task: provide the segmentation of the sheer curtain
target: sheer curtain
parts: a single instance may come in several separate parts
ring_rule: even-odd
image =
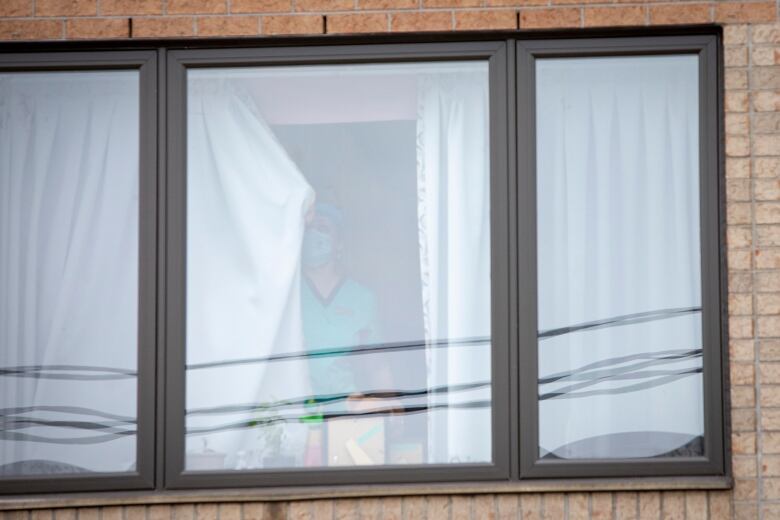
[[[304,227],[304,216],[313,201],[313,191],[274,136],[251,99],[232,81],[218,78],[224,71],[190,71],[188,99],[187,373],[188,444],[190,469],[196,468],[198,454],[225,456],[228,467],[240,465],[238,450],[257,445],[258,429],[219,429],[220,425],[266,419],[257,406],[307,394],[306,379],[299,373],[306,368],[302,362],[240,362],[247,360],[303,350],[300,304],[300,250]],[[305,426],[285,425],[285,437],[302,445]],[[207,411],[219,407],[235,411],[212,416]],[[212,469],[221,469],[221,462],[211,460]]]
[[[562,457],[608,457],[657,456],[683,450],[698,454],[703,426],[702,398],[698,174],[698,95],[696,56],[540,60],[537,67],[537,104],[540,427],[541,454]]]
[[[0,405],[2,417],[0,432],[0,474],[19,474],[84,471],[128,471],[135,463],[137,331],[139,86],[137,71],[0,74],[0,362]]]
[[[490,382],[490,260],[488,86],[486,65],[479,63],[466,72],[421,76],[418,85],[417,157],[418,211],[423,308],[430,388],[449,387],[449,392],[432,400],[429,442],[429,462],[486,461],[491,459],[490,432],[490,384],[467,391],[455,390],[460,385]],[[464,407],[467,402],[483,404],[472,408]],[[453,344],[450,348],[439,348],[441,342]]]

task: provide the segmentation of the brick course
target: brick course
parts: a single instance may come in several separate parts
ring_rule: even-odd
[[[563,28],[716,23],[724,25],[725,128],[730,381],[732,460],[735,484],[730,491],[676,491],[536,493],[315,500],[271,503],[192,504],[28,510],[0,513],[0,520],[234,520],[382,518],[386,520],[428,518],[471,519],[733,519],[780,518],[780,21],[780,1],[681,0],[135,0],[0,0],[0,40],[35,40],[236,36],[310,34],[384,33],[390,31],[429,31]]]

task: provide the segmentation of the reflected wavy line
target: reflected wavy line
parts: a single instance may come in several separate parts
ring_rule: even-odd
[[[678,317],[684,315],[700,312],[702,308],[699,306],[694,307],[672,308],[615,316],[614,317],[591,321],[564,327],[539,331],[537,336],[540,340],[561,335],[588,330],[617,326],[621,326]]]
[[[62,445],[77,444],[81,445],[90,444],[98,444],[131,436],[136,434],[136,430],[130,430],[96,436],[72,438],[53,438],[40,436],[17,432],[4,431],[0,430],[0,439],[4,440],[51,444],[64,444]]]
[[[16,430],[41,426],[56,428],[66,428],[84,430],[89,430],[124,431],[124,427],[128,424],[124,422],[103,423],[86,421],[65,421],[51,420],[32,418],[22,418],[10,417],[0,421],[0,429],[5,431],[12,430]]]
[[[483,400],[452,404],[408,406],[400,408],[385,408],[355,412],[336,412],[316,414],[316,422],[322,422],[335,419],[358,418],[377,416],[384,417],[417,414],[440,409],[465,409],[486,408],[491,406],[491,400]],[[312,415],[291,415],[269,418],[265,420],[243,421],[230,423],[211,427],[187,428],[187,435],[198,435],[233,430],[260,427],[281,423],[299,423],[314,422]]]
[[[653,366],[675,363],[687,360],[701,358],[701,350],[694,353],[683,355],[665,357],[652,359],[648,361],[622,366],[615,368],[600,370],[589,370],[577,369],[553,378],[548,377],[539,380],[539,384],[549,384],[565,380],[568,381],[606,379],[623,374],[637,371],[641,369]]]
[[[186,415],[202,415],[235,413],[258,412],[306,405],[331,404],[347,401],[354,393],[341,393],[328,395],[299,397],[268,403],[254,403],[242,405],[230,405],[187,410]],[[372,399],[400,399],[452,393],[460,391],[474,390],[492,386],[489,381],[467,383],[456,385],[444,385],[427,389],[408,391],[395,390],[387,391],[364,392],[359,395],[363,398]]]
[[[135,417],[118,415],[89,408],[70,406],[57,406],[40,405],[34,406],[8,408],[0,408],[0,418],[33,412],[51,412],[77,415],[101,417],[129,423],[136,423]]]
[[[600,395],[615,395],[628,393],[664,385],[684,377],[704,372],[702,368],[697,368],[686,371],[679,372],[647,382],[634,384],[619,388],[596,390],[581,392],[571,392],[569,388],[553,392],[546,393],[539,396],[539,401],[554,399],[567,399],[588,397]],[[578,388],[589,386],[603,381],[597,381],[584,385],[577,385]]]

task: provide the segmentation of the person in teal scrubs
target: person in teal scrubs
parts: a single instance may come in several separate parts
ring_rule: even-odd
[[[379,342],[377,320],[377,302],[373,292],[346,274],[342,262],[343,252],[343,215],[336,206],[328,203],[317,203],[309,216],[302,247],[303,280],[302,287],[302,316],[305,347],[307,351],[323,351],[375,344]],[[318,396],[338,394],[355,395],[360,391],[360,359],[368,356],[338,354],[308,358],[309,376],[313,393]]]

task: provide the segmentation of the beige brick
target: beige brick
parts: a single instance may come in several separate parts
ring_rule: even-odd
[[[522,494],[520,497],[521,515],[523,519],[527,519],[540,520],[542,512],[542,499],[540,494],[535,493],[531,494]]]
[[[521,10],[519,24],[521,29],[553,28],[570,27],[581,27],[581,13],[580,9],[572,8],[554,8],[552,9],[543,9]]]
[[[749,270],[752,266],[752,252],[749,250],[728,249],[728,265],[730,270]]]
[[[100,513],[100,509],[96,507],[84,507],[78,509],[77,516],[78,520],[98,520]]]
[[[773,177],[780,177],[780,158],[772,157],[763,157],[754,159],[756,177],[768,178]]]
[[[264,34],[273,35],[300,34],[322,34],[324,30],[324,20],[322,16],[316,15],[291,15],[287,16],[281,15],[271,15],[262,17],[262,30]]]
[[[747,89],[748,85],[748,79],[747,70],[745,69],[728,68],[724,72],[724,85],[728,92],[729,91],[743,89]]]
[[[167,0],[167,14],[218,14],[227,13],[227,0]]]
[[[30,511],[29,520],[53,520],[54,515],[53,510],[49,509],[35,509]]]
[[[752,232],[751,228],[743,226],[734,226],[727,228],[727,243],[730,248],[737,248],[750,247],[752,244]]]
[[[63,22],[59,20],[45,20],[15,19],[12,18],[4,20],[0,20],[0,40],[44,40],[59,39],[63,37]]]
[[[727,205],[727,222],[731,225],[749,225],[752,221],[752,205],[749,203],[739,203],[735,202]]]
[[[764,248],[780,245],[780,226],[776,225],[761,225],[756,227],[756,242],[759,247]]]
[[[327,16],[327,31],[329,34],[342,33],[376,33],[389,31],[389,19],[387,14],[381,13],[358,13],[356,14],[335,14]]]
[[[543,520],[553,520],[560,519],[565,517],[565,495],[562,493],[546,493],[543,497]],[[482,517],[475,515],[475,518],[482,518]]]
[[[748,455],[756,453],[756,436],[754,432],[733,432],[731,437],[732,443],[732,450],[734,454],[741,455]]]
[[[174,520],[194,520],[195,514],[194,504],[178,504],[173,506],[172,516]],[[245,516],[244,520],[260,520],[261,517],[253,518],[247,518],[245,513]],[[247,504],[248,507],[250,504]]]
[[[774,293],[759,293],[755,295],[756,299],[756,310],[759,315],[769,315],[780,314],[780,294]]]
[[[417,497],[403,497],[403,510],[404,520],[407,520],[417,518],[425,518],[426,508],[426,504],[425,497],[415,496]]]
[[[731,518],[732,511],[731,510],[731,495],[729,491],[711,491],[708,493],[709,499],[710,516],[713,520],[718,519],[727,519]]]
[[[755,399],[755,387],[748,385],[734,385],[730,387],[731,401],[732,406],[736,408],[741,408],[754,407],[756,402]],[[762,401],[764,396],[762,391]],[[779,393],[777,397],[780,397]]]
[[[761,22],[773,21],[776,17],[776,7],[774,2],[768,1],[764,2],[723,2],[715,5],[715,21],[728,23]]]
[[[746,44],[748,40],[748,25],[726,25],[723,29],[723,41],[725,45]]]
[[[148,520],[172,520],[173,514],[172,508],[168,505],[151,505],[148,510]],[[231,520],[229,519],[223,519],[226,520]]]
[[[66,25],[66,37],[70,39],[96,39],[125,38],[129,38],[129,23],[127,19],[76,18],[67,20]]]
[[[267,504],[260,502],[251,502],[243,505],[243,520],[267,520]],[[311,502],[315,504],[319,502],[331,502],[329,501],[324,501],[320,500]]]
[[[619,492],[615,494],[615,514],[617,518],[629,520],[636,520],[638,517],[638,498],[637,493],[631,492]]]
[[[749,128],[749,115],[742,113],[728,113],[725,118],[725,128],[727,134],[738,135],[744,135],[748,134]]]
[[[194,19],[189,17],[160,17],[158,18],[133,18],[132,32],[132,36],[142,38],[152,37],[156,38],[192,36],[195,31],[194,24]]]
[[[761,437],[762,435],[762,453],[767,454],[780,454],[780,432],[762,432]]]
[[[728,302],[729,314],[733,316],[749,316],[752,312],[752,294],[737,293],[733,293],[728,295]]]
[[[761,377],[762,389],[763,385],[776,384],[780,384],[780,363],[761,363],[759,369]]]
[[[100,0],[100,14],[113,16],[120,15],[159,15],[163,13],[163,0],[134,0],[130,2],[126,0]]]
[[[780,409],[762,409],[760,413],[761,413],[761,419],[760,421],[762,429],[766,430],[775,431],[780,431]]]
[[[726,155],[729,157],[746,157],[750,155],[750,139],[744,136],[728,135],[726,137]]]
[[[486,6],[493,7],[518,7],[541,6],[545,6],[549,4],[549,0],[486,0]]]
[[[725,108],[726,112],[748,112],[748,94],[745,92],[738,92],[726,92],[724,97],[725,99]]]
[[[761,271],[755,273],[755,283],[757,292],[771,292],[780,290],[780,273],[771,271],[767,272],[759,272]]]
[[[780,43],[780,25],[776,24],[755,24],[751,27],[752,33],[752,41],[755,43]]]
[[[705,23],[712,21],[712,9],[710,5],[705,3],[689,4],[678,3],[676,4],[666,4],[655,6],[650,6],[649,11],[650,24],[664,24],[662,25]]]
[[[242,516],[241,503],[224,503],[219,505],[219,510],[218,512],[219,520],[242,520],[241,516]]]
[[[359,516],[361,520],[383,520],[382,499],[378,498],[360,498],[358,504]]]
[[[780,499],[780,478],[762,478],[761,481],[762,499],[769,500],[775,500]]]
[[[767,112],[780,111],[780,91],[760,91],[753,94],[753,107],[755,111],[762,112]]]
[[[567,497],[568,520],[588,520],[589,516],[589,495],[585,493],[570,493]],[[514,520],[517,516],[511,518]]]
[[[774,202],[760,202],[755,204],[755,221],[759,224],[767,224],[780,223],[780,203]]]
[[[259,13],[268,14],[266,13],[289,12],[292,8],[292,0],[231,0],[230,7],[232,13],[242,13],[246,14],[253,13]]]
[[[684,518],[685,514],[685,496],[683,492],[663,492],[661,497],[662,503],[662,518],[665,520],[676,520]]]
[[[639,520],[659,520],[661,513],[661,494],[658,492],[641,492],[639,495]]]
[[[729,320],[729,338],[749,338],[753,337],[754,330],[752,318],[751,317],[733,316]]]
[[[748,65],[748,51],[747,47],[741,46],[732,46],[724,48],[724,65],[727,67],[743,67]]]
[[[313,518],[318,520],[321,518],[329,519],[333,517],[334,511],[334,501],[328,499],[326,500],[316,500],[312,501],[312,510]],[[271,517],[269,513],[269,520],[276,517]]]
[[[753,364],[737,363],[731,363],[730,367],[731,383],[737,385],[753,385],[755,382],[755,370]],[[733,318],[731,321],[742,318]]]
[[[459,8],[478,7],[482,6],[482,0],[422,0],[423,7],[428,8]]]
[[[489,494],[474,495],[473,502],[473,517],[476,518],[488,520],[496,520],[496,499],[495,495]]]
[[[753,138],[753,156],[775,156],[780,155],[780,135],[755,135]]]
[[[750,73],[750,85],[752,89],[756,90],[775,89],[780,88],[780,67],[754,67]]]
[[[744,362],[749,363],[755,361],[755,342],[751,339],[734,339],[729,342],[729,358],[734,362]]]
[[[455,11],[455,29],[460,30],[479,30],[502,29],[516,29],[518,25],[518,18],[515,12],[506,10],[496,11],[480,10],[482,11]]]
[[[450,509],[451,511],[449,520],[471,520],[471,510],[473,503],[473,496],[469,495],[453,495],[450,499]]]
[[[448,520],[450,513],[450,497],[438,495],[428,497],[426,503],[427,507],[426,508],[427,513],[426,518],[429,520]]]
[[[629,7],[596,7],[584,9],[584,27],[601,26],[639,26],[645,24],[645,9],[640,6],[633,6]]]
[[[33,12],[33,0],[5,0],[0,3],[0,17],[11,17],[32,16]]]
[[[686,493],[686,520],[707,520],[707,496],[705,491],[690,491]]]
[[[756,520],[758,517],[758,509],[757,504],[753,503],[734,503],[734,520]]]
[[[36,0],[35,5],[35,16],[95,16],[97,13],[97,0]]]
[[[296,11],[318,12],[351,10],[354,9],[355,4],[354,0],[295,0],[294,5]]]
[[[216,520],[218,517],[218,505],[209,503],[198,503],[195,508],[196,520]]]
[[[733,491],[735,500],[746,501],[754,501],[757,499],[758,491],[758,483],[756,479],[735,479],[734,484],[734,489]]]
[[[446,31],[452,29],[452,16],[450,12],[434,11],[429,12],[399,12],[391,15],[391,30],[397,32],[420,31]]]
[[[125,520],[147,520],[147,508],[144,506],[138,505],[136,506],[129,506],[125,507]]]
[[[758,179],[754,181],[754,195],[756,200],[761,201],[780,201],[780,179]]]
[[[403,511],[402,498],[398,497],[388,497],[382,499],[382,520],[402,520]]]
[[[614,511],[613,504],[613,494],[600,492],[591,494],[591,520],[612,520]]]
[[[763,339],[759,344],[759,358],[763,361],[780,361],[780,340]]]
[[[772,385],[764,385],[762,381],[760,401],[762,407],[776,407],[780,406],[780,386]]]
[[[733,431],[735,432],[756,431],[757,421],[755,409],[731,409],[731,426]]]
[[[751,61],[753,65],[764,66],[780,65],[780,47],[774,46],[761,46],[759,47],[753,47],[751,54]]]
[[[750,201],[751,199],[750,188],[751,186],[749,181],[744,179],[739,178],[737,179],[727,179],[726,184],[726,195],[728,203],[740,201]]]
[[[728,275],[728,287],[729,293],[749,293],[753,287],[753,282],[751,274],[752,273],[739,271],[730,271]],[[735,332],[747,325],[743,322],[734,328]],[[732,338],[744,337],[746,336],[732,336]]]
[[[358,0],[358,8],[363,9],[411,9],[419,7],[419,0]]]
[[[292,501],[288,503],[288,520],[315,520],[312,513],[312,503],[309,501]],[[220,510],[220,520],[224,520],[222,517]]]
[[[753,116],[753,129],[754,133],[780,133],[780,112],[768,112],[766,113],[755,113]]]
[[[755,456],[734,456],[732,461],[734,474],[735,478],[753,478],[757,477],[757,462]]]
[[[751,171],[751,163],[749,158],[726,158],[726,174],[727,178],[746,178],[750,177]]]
[[[260,27],[259,17],[253,16],[218,16],[214,17],[205,17],[197,19],[197,31],[200,36],[233,36],[256,35],[260,33]]]

